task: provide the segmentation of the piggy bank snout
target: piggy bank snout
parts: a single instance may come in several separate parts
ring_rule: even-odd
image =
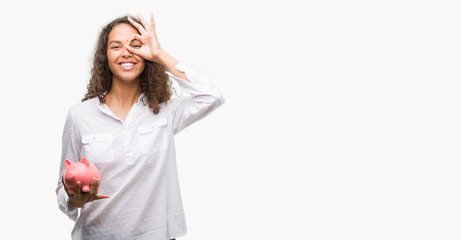
[[[73,182],[75,181],[75,177],[76,177],[75,171],[69,171],[67,172],[66,173],[66,180],[69,182]]]

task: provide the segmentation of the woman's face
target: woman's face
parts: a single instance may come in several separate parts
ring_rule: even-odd
[[[123,23],[119,24],[112,29],[108,36],[107,57],[108,57],[109,67],[113,75],[112,80],[119,80],[129,82],[139,79],[138,78],[143,71],[145,67],[145,63],[144,59],[138,56],[131,53],[125,48],[125,44],[133,34],[139,34],[135,28],[128,24]],[[137,40],[133,40],[129,45],[134,48],[140,48],[142,44]]]

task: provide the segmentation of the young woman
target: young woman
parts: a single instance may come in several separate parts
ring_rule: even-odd
[[[153,15],[151,14],[150,25],[138,14],[139,20],[132,17],[123,17],[116,19],[103,28],[100,34],[94,58],[91,77],[87,92],[81,103],[73,106],[69,110],[63,133],[60,177],[56,190],[59,208],[76,222],[72,234],[72,239],[172,239],[186,234],[186,226],[178,180],[173,136],[194,122],[200,119],[225,102],[220,92],[203,74],[175,59],[160,47],[155,31]],[[86,157],[99,168],[102,180],[94,179],[88,192],[81,192],[81,186],[77,183],[76,193],[71,194],[63,183],[64,159],[79,161],[82,157]],[[190,96],[171,99],[172,94],[171,81],[176,81],[183,91],[190,93]]]

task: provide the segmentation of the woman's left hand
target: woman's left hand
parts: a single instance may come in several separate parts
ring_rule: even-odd
[[[139,24],[129,17],[128,18],[129,22],[138,29],[141,35],[137,34],[133,34],[128,41],[125,46],[130,52],[139,56],[146,60],[155,62],[159,63],[161,62],[160,58],[163,52],[158,41],[155,31],[155,27],[153,13],[151,13],[150,18],[151,23],[149,27],[149,25],[143,18],[140,14],[137,15],[139,20],[143,25]],[[135,40],[141,41],[142,46],[139,48],[134,48],[130,46],[131,42]]]

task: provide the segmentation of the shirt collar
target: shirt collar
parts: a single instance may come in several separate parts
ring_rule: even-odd
[[[146,95],[143,93],[142,92],[138,98],[137,102],[134,104],[143,103],[143,99]],[[100,102],[99,99],[99,97],[97,102],[96,102],[98,106],[101,106],[106,104]],[[104,97],[107,93],[107,91],[103,93],[103,95]]]
[[[116,119],[122,122],[124,122],[114,114],[105,103],[101,103],[99,100],[99,98],[95,99],[97,100],[96,103],[100,111],[107,115]],[[141,93],[137,101],[132,107],[133,108],[136,106],[134,105],[144,104],[143,100],[145,96],[145,94],[143,93]],[[105,96],[107,92],[104,92],[103,95]],[[132,108],[130,111],[133,110]]]

